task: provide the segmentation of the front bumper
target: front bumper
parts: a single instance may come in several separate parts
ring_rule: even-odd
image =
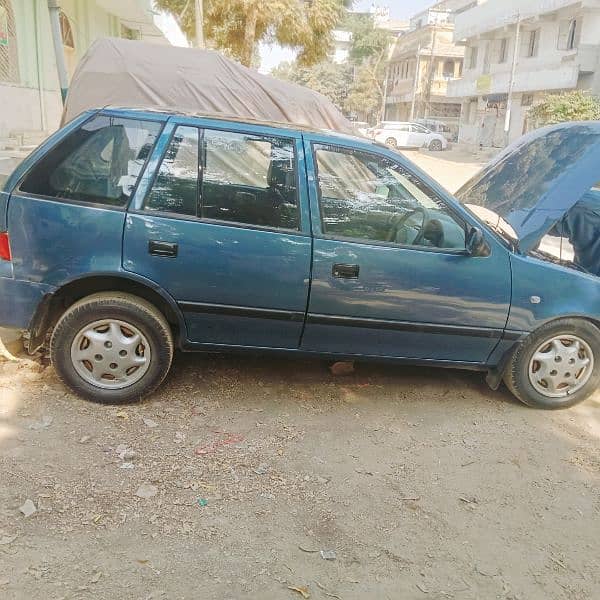
[[[12,278],[0,276],[0,327],[20,329],[28,329],[29,326],[39,304],[46,294],[51,294],[55,288],[44,284],[35,283],[27,281],[16,280]]]

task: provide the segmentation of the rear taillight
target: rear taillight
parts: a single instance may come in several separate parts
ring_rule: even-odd
[[[0,232],[0,260],[11,261],[11,254],[9,241],[8,232]]]

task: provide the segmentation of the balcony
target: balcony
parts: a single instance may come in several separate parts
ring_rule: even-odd
[[[565,89],[574,89],[577,85],[579,70],[579,65],[574,63],[569,65],[551,65],[533,70],[520,70],[515,74],[514,92],[528,92]],[[510,81],[510,70],[487,74],[466,72],[464,77],[450,82],[448,86],[448,97],[472,97],[493,94],[504,94],[508,92]]]
[[[574,5],[579,5],[585,8],[600,8],[600,0],[488,0],[488,1],[462,13],[456,15],[454,39],[459,40],[478,36],[491,31],[516,23],[519,13],[523,20],[544,14],[551,13],[560,9]]]

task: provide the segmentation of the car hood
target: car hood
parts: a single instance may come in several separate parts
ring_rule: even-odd
[[[472,209],[488,223],[497,218],[496,224],[517,240],[520,251],[525,253],[535,248],[543,237],[600,179],[600,121],[586,121],[551,126],[539,129],[523,137],[510,146],[460,189],[456,195],[461,202]]]

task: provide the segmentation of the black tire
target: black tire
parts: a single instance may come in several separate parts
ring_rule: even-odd
[[[50,354],[53,365],[60,379],[76,393],[89,401],[106,404],[121,404],[137,401],[154,391],[162,382],[168,373],[173,358],[173,340],[171,330],[163,314],[153,305],[137,296],[120,292],[102,292],[85,297],[74,304],[62,315],[53,331],[50,344]],[[104,389],[87,382],[75,369],[71,355],[71,346],[79,331],[86,325],[102,319],[117,319],[135,326],[146,338],[150,347],[150,363],[141,379],[127,387],[119,389]]]
[[[600,386],[600,330],[593,324],[581,319],[572,319],[566,318],[550,322],[531,334],[514,351],[508,363],[504,376],[504,382],[513,395],[526,405],[537,408],[551,410],[569,408],[587,399]],[[593,354],[593,369],[590,377],[586,384],[572,394],[562,398],[553,398],[540,393],[532,384],[529,377],[529,365],[536,350],[546,341],[561,335],[574,335],[586,342]]]
[[[442,151],[443,149],[443,145],[441,141],[439,140],[432,140],[429,145],[429,149],[432,151]]]
[[[395,148],[398,146],[396,138],[392,137],[388,137],[390,138],[387,138],[385,143],[389,146]]]

